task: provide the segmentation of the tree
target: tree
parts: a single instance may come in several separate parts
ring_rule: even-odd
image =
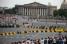
[[[54,17],[58,16],[58,11],[56,10],[54,12],[53,11]]]
[[[67,18],[67,9],[58,9],[60,10],[55,10],[54,13],[55,18],[57,16],[59,16]]]
[[[16,14],[16,12],[14,8],[10,9],[6,9],[5,12],[7,14]]]

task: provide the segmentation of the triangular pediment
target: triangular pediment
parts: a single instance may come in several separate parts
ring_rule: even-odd
[[[31,3],[22,5],[16,5],[16,7],[24,7],[35,8],[35,7],[38,8],[48,8],[48,6],[37,2],[35,2]]]
[[[24,6],[46,6],[46,5],[38,3],[39,2],[32,2],[34,3],[24,4]]]

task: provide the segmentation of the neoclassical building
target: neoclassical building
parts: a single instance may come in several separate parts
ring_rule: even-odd
[[[31,3],[22,5],[15,5],[16,13],[17,14],[19,14],[25,16],[29,16],[33,18],[45,18],[47,16],[53,16],[53,11],[57,9],[57,7],[56,6],[46,5],[36,2]]]

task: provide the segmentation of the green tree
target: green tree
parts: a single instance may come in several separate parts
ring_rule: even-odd
[[[55,10],[54,13],[55,18],[57,16],[59,16],[67,18],[67,9],[58,9],[60,10]]]
[[[54,12],[53,11],[54,17],[58,16],[58,11],[56,10]]]
[[[16,14],[16,12],[14,8],[10,9],[6,9],[5,12],[7,14]]]

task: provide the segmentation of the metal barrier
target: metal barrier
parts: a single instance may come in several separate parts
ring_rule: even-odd
[[[11,36],[16,35],[16,32],[2,32],[1,31],[0,36]]]
[[[64,30],[64,28],[58,28],[52,29],[54,28],[48,29],[50,28],[44,29],[35,29],[31,28],[29,29],[24,31],[18,32],[0,32],[0,36],[12,36],[18,34],[27,34],[32,33],[36,33],[49,32],[67,32],[67,30]]]

